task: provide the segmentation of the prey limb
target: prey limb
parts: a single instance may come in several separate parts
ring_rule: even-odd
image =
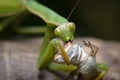
[[[90,55],[95,56],[98,50],[98,47],[92,44],[91,43],[90,41],[86,42],[87,41],[83,41],[84,45],[90,48],[91,49],[90,54]]]

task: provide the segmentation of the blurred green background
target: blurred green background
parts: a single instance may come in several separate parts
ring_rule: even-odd
[[[118,0],[80,0],[80,2],[79,4],[71,16],[69,20],[70,22],[74,22],[76,25],[76,29],[75,33],[76,37],[95,37],[108,40],[120,40],[120,27],[119,29],[120,23],[120,19],[119,21],[120,15],[120,1]],[[75,4],[76,4],[77,0],[37,0],[41,3],[52,9],[61,15],[67,18]],[[20,16],[24,16],[21,22],[20,22],[20,26],[28,26],[33,25],[31,26],[45,24],[42,20],[37,17],[36,16],[29,13],[27,13],[27,16],[22,15]],[[27,36],[29,35],[19,34],[15,32],[14,31],[14,30],[9,27],[4,30],[5,31],[0,32],[0,35],[3,39],[3,37],[16,36]],[[20,17],[14,21],[17,23],[15,24],[19,23],[19,21],[21,17]],[[39,34],[31,34],[28,36],[39,36]],[[11,26],[13,25],[8,25]]]

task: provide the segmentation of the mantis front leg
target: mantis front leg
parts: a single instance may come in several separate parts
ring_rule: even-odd
[[[52,36],[50,41],[50,38],[49,39],[49,41],[48,38],[49,37],[51,37],[49,36],[47,36],[46,39],[47,40],[48,40],[48,42],[49,43],[44,43],[46,44],[42,46],[45,48],[42,48],[41,55],[39,56],[38,63],[38,67],[40,70],[44,68],[49,66],[51,62],[52,64],[54,57],[54,56],[57,51],[57,47],[55,46],[57,46],[61,49],[62,53],[63,56],[67,63],[70,64],[65,52],[64,49],[62,49],[61,45],[58,43],[60,42],[55,39],[52,39]],[[66,23],[61,25],[54,29],[52,30],[54,30],[54,34],[53,33],[48,31],[49,33],[49,35],[51,34],[56,35],[56,37],[58,37],[64,42],[72,41],[74,37],[73,36],[75,27],[74,23],[68,22],[70,23]],[[47,45],[46,47],[44,46]]]

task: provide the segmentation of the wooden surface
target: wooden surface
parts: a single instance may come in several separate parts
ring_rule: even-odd
[[[42,38],[19,38],[21,39],[5,40],[0,40],[0,80],[60,80],[60,78],[55,76],[55,75],[47,71],[42,71],[42,76],[39,76],[40,79],[38,79],[38,71],[36,65],[41,43],[42,42]],[[107,41],[93,38],[78,38],[73,42],[78,42],[82,43],[82,40],[90,41],[97,46],[98,46],[99,50],[97,54],[97,62],[105,63],[109,65],[109,71],[105,77],[104,80],[120,80],[120,42],[111,41]]]

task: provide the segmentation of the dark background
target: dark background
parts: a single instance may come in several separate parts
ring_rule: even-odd
[[[96,37],[99,38],[113,40],[120,40],[120,9],[120,1],[118,0],[80,0],[80,2],[79,4],[71,16],[69,20],[70,21],[75,23],[77,27],[76,28],[76,35],[81,37],[82,36]],[[77,1],[78,0],[49,0],[51,1],[45,0],[38,0],[38,1],[47,6],[51,8],[61,15],[67,18],[67,17],[70,13],[72,9]]]

